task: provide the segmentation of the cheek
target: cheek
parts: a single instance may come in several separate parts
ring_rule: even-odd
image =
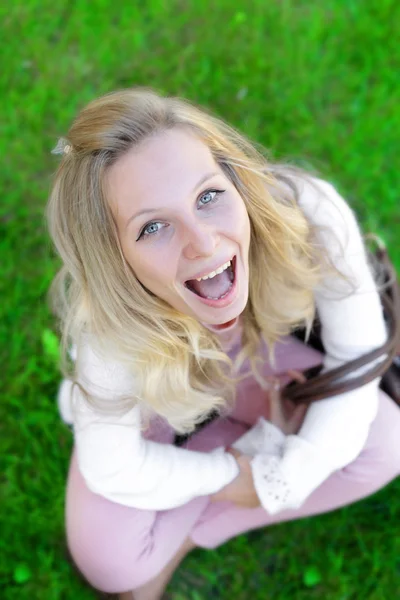
[[[148,252],[135,256],[132,267],[136,275],[140,281],[151,289],[161,285],[164,285],[174,278],[174,270],[172,260],[160,260],[160,255],[154,255],[149,252]]]
[[[177,269],[177,258],[176,249],[169,243],[167,243],[160,237],[158,241],[154,240],[146,240],[132,243],[126,241],[123,251],[126,259],[139,281],[151,291],[157,293],[161,290],[175,281]]]
[[[146,265],[142,264],[140,268],[140,275],[147,280],[155,283],[159,282],[161,283],[167,281],[169,275],[168,271],[168,267],[164,268],[161,268],[160,261],[155,261],[150,263],[146,262]]]
[[[248,240],[250,236],[250,223],[248,214],[245,206],[242,202],[238,207],[238,208],[235,214],[235,220],[236,226],[238,233],[242,240],[244,242]]]

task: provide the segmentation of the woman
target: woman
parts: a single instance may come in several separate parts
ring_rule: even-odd
[[[90,103],[78,116],[60,147],[64,154],[54,182],[47,213],[50,235],[64,264],[51,287],[52,305],[61,322],[64,378],[58,396],[63,419],[73,425],[75,445],[70,467],[66,501],[67,540],[76,565],[95,588],[138,600],[160,598],[173,570],[193,547],[214,548],[242,532],[274,523],[331,510],[372,494],[399,474],[400,412],[379,387],[379,379],[353,391],[311,405],[306,412],[283,407],[275,383],[283,386],[293,378],[301,380],[301,371],[322,362],[326,371],[385,343],[386,333],[380,301],[354,213],[331,185],[288,166],[272,164],[249,140],[219,119],[181,99],[164,97],[145,87],[112,93]],[[326,356],[318,353],[289,334],[304,325],[309,333],[318,310]],[[195,429],[211,415],[217,418]]]

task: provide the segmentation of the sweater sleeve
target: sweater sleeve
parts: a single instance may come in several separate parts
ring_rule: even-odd
[[[255,454],[252,463],[254,482],[262,505],[271,514],[301,506],[313,491],[334,472],[344,467],[357,458],[366,442],[371,424],[377,413],[380,377],[356,389],[310,405],[298,434],[287,436],[278,453],[272,453],[267,449]],[[329,183],[315,180],[326,196],[318,194],[313,188],[304,188],[299,202],[307,218],[315,224],[323,227],[318,235],[321,244],[325,244],[333,261],[341,271],[350,276],[356,287],[355,291],[349,292],[348,285],[329,276],[315,293],[316,305],[321,323],[321,335],[325,350],[322,373],[328,371],[362,355],[382,345],[388,338],[380,298],[368,262],[360,230],[353,211],[345,201]],[[353,377],[370,368],[368,364],[347,377]],[[381,357],[375,363],[385,358]]]
[[[139,404],[121,415],[105,414],[94,408],[84,397],[78,386],[73,386],[70,380],[64,379],[60,387],[58,401],[60,406],[65,406],[67,397],[71,399],[73,419],[73,428],[79,468],[90,490],[112,501],[126,506],[150,510],[163,510],[183,505],[198,496],[211,494],[221,489],[236,477],[239,471],[236,460],[221,447],[207,453],[192,451],[145,439],[141,434],[141,420]],[[132,393],[134,383],[121,365],[102,361],[87,344],[83,351],[82,370],[78,379],[89,393],[110,403],[116,398],[116,393]]]

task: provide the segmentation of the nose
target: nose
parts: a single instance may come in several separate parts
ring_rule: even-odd
[[[198,223],[186,228],[185,241],[183,253],[186,258],[191,260],[203,256],[211,256],[215,253],[215,249],[218,247],[220,240],[219,234],[215,231],[215,227],[203,223],[201,224]]]

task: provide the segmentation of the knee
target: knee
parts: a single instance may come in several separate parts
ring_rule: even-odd
[[[367,443],[357,459],[352,463],[343,469],[344,473],[355,475],[357,476],[358,481],[372,484],[373,486],[382,487],[400,475],[400,408],[396,405],[392,399],[382,392],[379,410],[375,421],[372,425]]]
[[[390,398],[381,391],[381,396],[380,409],[377,420],[377,430],[375,433],[375,447],[380,470],[387,475],[390,479],[397,477],[400,473],[400,407]]]
[[[67,544],[70,555],[77,568],[90,585],[102,592],[109,593],[119,593],[139,587],[154,578],[162,568],[162,548],[155,545],[154,528],[157,514],[153,511],[141,511],[113,503],[91,492],[87,487],[79,471],[75,454],[72,455],[66,495],[65,520]]]
[[[147,583],[156,577],[163,568],[155,561],[149,548],[145,548],[141,551],[136,548],[126,552],[114,547],[112,551],[102,550],[96,547],[88,548],[75,548],[69,544],[69,552],[76,567],[87,582],[98,591],[105,593],[116,594],[135,589]]]

